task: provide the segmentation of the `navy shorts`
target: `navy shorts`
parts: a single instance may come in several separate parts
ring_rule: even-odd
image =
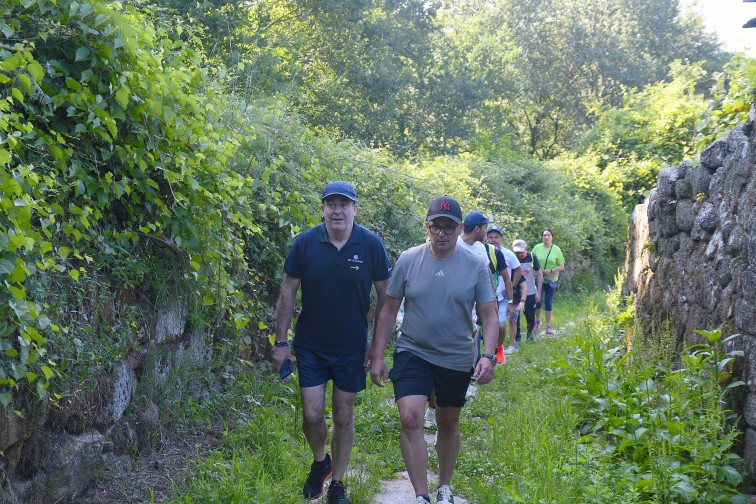
[[[355,393],[366,389],[366,375],[363,365],[365,352],[361,352],[342,355],[334,355],[319,353],[302,349],[295,349],[300,388],[317,387],[332,379],[335,386],[345,392]]]
[[[394,364],[388,375],[393,384],[395,399],[399,400],[403,397],[415,395],[423,395],[430,397],[435,388],[436,394],[436,404],[440,407],[464,407],[466,394],[474,369],[472,368],[467,372],[458,371],[431,364],[408,351],[394,352]]]

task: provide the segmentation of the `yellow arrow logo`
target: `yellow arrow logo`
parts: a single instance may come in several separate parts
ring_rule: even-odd
[[[353,267],[349,267],[352,269],[359,270],[359,266],[351,266]]]

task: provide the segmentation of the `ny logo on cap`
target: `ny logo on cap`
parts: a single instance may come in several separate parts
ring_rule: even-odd
[[[445,201],[441,202],[441,210],[450,211],[450,204],[448,201]]]

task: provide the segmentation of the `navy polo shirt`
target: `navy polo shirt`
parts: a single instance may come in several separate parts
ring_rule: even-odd
[[[294,347],[322,353],[335,355],[364,352],[367,346],[368,326],[367,315],[370,305],[370,292],[373,282],[385,280],[391,276],[391,265],[382,239],[365,228],[355,223],[350,238],[340,251],[328,240],[325,223],[303,232],[296,239],[285,261],[284,270],[288,276],[300,279],[302,308],[295,327]]]

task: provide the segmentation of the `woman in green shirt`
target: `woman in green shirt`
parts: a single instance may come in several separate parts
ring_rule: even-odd
[[[547,228],[542,233],[543,242],[535,246],[532,251],[532,254],[537,257],[539,263],[543,271],[544,280],[541,301],[536,304],[536,319],[534,330],[538,330],[541,323],[541,314],[542,304],[545,309],[546,329],[546,334],[553,334],[551,323],[554,295],[558,287],[559,272],[563,270],[565,266],[565,262],[564,257],[560,248],[553,244],[553,232]]]

